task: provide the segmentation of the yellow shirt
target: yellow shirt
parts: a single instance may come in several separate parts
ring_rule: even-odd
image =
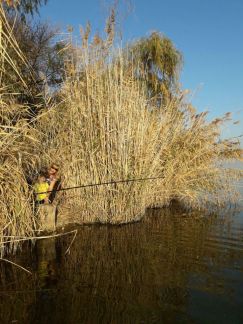
[[[44,192],[48,191],[49,187],[48,183],[44,182],[41,183],[36,183],[34,186],[34,191],[36,195],[36,201],[40,201],[45,199],[47,197],[47,193],[41,193]]]

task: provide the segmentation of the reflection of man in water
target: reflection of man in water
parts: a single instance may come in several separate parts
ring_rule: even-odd
[[[49,185],[49,191],[51,191],[49,194],[49,202],[52,203],[55,197],[57,192],[61,187],[61,183],[59,173],[58,174],[59,167],[57,164],[53,163],[50,167],[48,171],[48,176],[47,181]]]
[[[56,243],[55,238],[51,238],[53,239],[47,239],[41,240],[37,242],[37,250],[38,260],[37,264],[38,266],[37,270],[39,279],[42,287],[48,286],[49,282],[53,284],[56,280],[56,272],[57,268],[56,261]]]
[[[38,289],[36,293],[35,301],[31,307],[30,318],[30,322],[34,324],[45,323],[51,323],[55,322],[55,318],[56,314],[53,310],[56,306],[56,299],[58,279],[58,262],[56,250],[56,242],[54,238],[50,239],[39,240],[36,245],[37,253],[37,267]]]

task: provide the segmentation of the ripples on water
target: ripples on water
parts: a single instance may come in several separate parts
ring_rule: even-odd
[[[148,210],[147,216],[142,222],[118,227],[106,226],[85,226],[80,228],[69,255],[64,254],[72,238],[40,241],[33,250],[19,256],[14,260],[32,271],[30,275],[8,264],[1,262],[0,267],[0,323],[61,323],[179,323],[243,323],[243,212],[238,210],[233,216],[231,211],[227,211],[224,216],[206,216],[202,214],[190,215],[175,209]]]

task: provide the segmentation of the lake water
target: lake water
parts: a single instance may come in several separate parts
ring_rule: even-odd
[[[233,208],[208,216],[203,213],[190,214],[176,208],[149,210],[146,216],[141,222],[122,226],[114,226],[96,225],[79,227],[77,236],[72,245],[69,253],[65,254],[74,236],[39,241],[33,250],[27,249],[13,260],[31,271],[31,275],[5,262],[0,262],[0,323],[72,324],[81,323],[234,323],[243,323],[243,201],[237,209]]]

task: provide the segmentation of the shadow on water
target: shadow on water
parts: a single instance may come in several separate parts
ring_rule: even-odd
[[[76,239],[73,244],[69,255],[64,255],[72,238],[62,238],[40,241],[32,251],[27,250],[16,258],[16,262],[33,271],[30,275],[8,264],[0,263],[0,323],[76,323],[243,323],[243,214],[239,212],[233,217],[190,215],[175,209],[148,210],[147,216],[139,223],[120,226],[111,226],[97,225],[80,227]]]

